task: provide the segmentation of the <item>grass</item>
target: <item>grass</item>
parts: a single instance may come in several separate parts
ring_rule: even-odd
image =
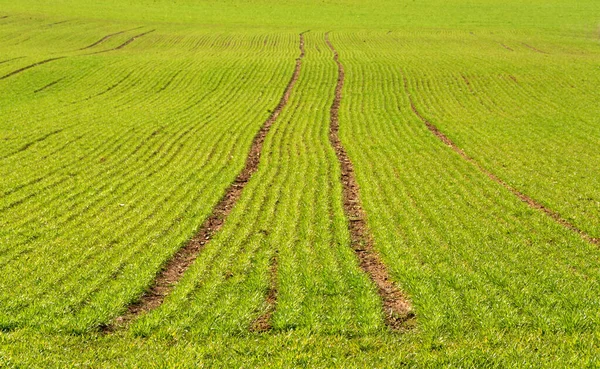
[[[514,196],[436,138],[411,109],[409,95],[417,110],[485,169],[559,214],[593,237],[600,237],[599,117],[598,96],[598,3],[591,1],[438,1],[416,2],[294,1],[278,4],[262,1],[97,2],[0,1],[0,110],[0,367],[230,367],[595,367],[600,360],[600,253],[598,248]],[[301,73],[287,104],[266,138],[259,166],[224,225],[160,307],[134,321],[130,328],[108,335],[98,329],[125,311],[148,288],[159,269],[194,233],[243,166],[254,135],[278,103],[298,56],[298,33],[308,30]],[[385,326],[376,288],[359,266],[352,249],[343,207],[339,164],[329,142],[329,109],[333,100],[338,69],[323,36],[328,30],[346,73],[340,112],[340,136],[354,166],[374,243],[395,282],[410,299],[416,313],[416,327],[406,332],[390,332]],[[251,332],[253,321],[272,309],[271,332]],[[278,292],[274,307],[265,300],[273,280]]]

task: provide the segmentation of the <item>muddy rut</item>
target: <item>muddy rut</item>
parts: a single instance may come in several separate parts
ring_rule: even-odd
[[[513,187],[482,166],[474,159],[467,154],[448,137],[444,134],[432,123],[425,118],[418,110],[415,105],[412,97],[408,89],[408,83],[406,77],[404,77],[404,86],[408,96],[410,105],[413,112],[426,126],[432,134],[433,134],[445,144],[451,148],[464,159],[476,167],[480,171],[486,175],[495,182],[501,185],[532,208],[536,209],[543,212],[552,218],[556,222],[570,230],[580,235],[584,240],[593,244],[600,245],[600,239],[591,236],[562,217],[560,214],[545,206]]]
[[[243,169],[226,191],[222,198],[216,205],[209,216],[201,226],[196,234],[183,248],[179,249],[158,274],[149,289],[139,300],[128,307],[126,313],[119,317],[111,324],[101,327],[103,331],[108,332],[125,325],[138,316],[159,307],[163,302],[166,296],[173,290],[174,286],[183,276],[205,246],[222,227],[227,217],[241,196],[243,190],[247,183],[258,168],[263,144],[267,134],[287,103],[295,84],[298,79],[304,55],[304,37],[301,33],[299,43],[300,55],[296,60],[295,68],[292,76],[286,87],[278,104],[264,123],[254,139]]]
[[[334,99],[330,111],[330,130],[329,137],[341,167],[341,180],[343,188],[343,203],[344,211],[349,221],[349,228],[351,240],[351,245],[358,258],[360,266],[364,272],[368,274],[376,286],[383,303],[384,316],[387,325],[394,330],[400,330],[410,328],[414,323],[415,317],[410,302],[391,280],[385,264],[381,260],[374,247],[374,243],[366,222],[365,213],[360,201],[358,184],[355,177],[353,165],[339,138],[339,110],[345,78],[345,73],[343,65],[339,60],[339,54],[330,41],[328,32],[325,36],[325,41],[332,52],[338,68],[338,76]]]

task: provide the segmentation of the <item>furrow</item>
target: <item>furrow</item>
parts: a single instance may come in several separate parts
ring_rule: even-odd
[[[20,148],[17,150],[2,157],[0,157],[0,160],[5,159],[22,152],[25,151],[35,144],[43,141],[51,137],[64,131],[65,130],[63,127],[62,129],[58,129],[47,134],[32,141],[25,144]]]
[[[99,54],[122,49],[137,39],[151,33],[155,31],[155,29],[148,31],[137,35],[132,37],[121,44],[120,45],[110,49],[99,51],[93,53],[87,54],[90,55]]]
[[[477,161],[467,154],[448,137],[443,133],[432,123],[421,114],[416,107],[413,99],[408,89],[408,82],[405,76],[404,81],[405,89],[408,95],[410,105],[413,112],[426,126],[432,134],[433,134],[445,144],[451,148],[464,159],[472,164],[491,179],[511,192],[521,200],[533,208],[541,211],[545,213],[558,223],[580,235],[585,240],[593,244],[600,245],[600,239],[591,236],[564,218],[558,213],[551,209],[545,206],[513,187],[503,180],[479,164]]]
[[[161,305],[165,297],[173,290],[173,285],[177,283],[215,233],[219,231],[223,225],[225,220],[240,197],[244,188],[253,174],[257,170],[265,137],[287,103],[294,85],[298,79],[304,55],[304,36],[300,34],[300,55],[296,60],[296,65],[291,79],[286,87],[279,103],[264,123],[254,139],[243,170],[229,187],[222,198],[213,209],[212,213],[204,222],[195,236],[169,260],[166,265],[156,278],[152,286],[141,298],[137,303],[129,306],[126,313],[116,319],[115,323],[105,327],[105,331],[112,331],[118,326],[123,326],[142,313],[152,310]]]
[[[545,54],[550,54],[547,52],[543,51],[528,44],[524,43],[522,43],[522,45],[538,53]]]
[[[24,58],[25,57],[15,57],[17,58],[13,58],[0,61],[0,64],[2,64],[12,61]]]
[[[143,27],[139,27],[135,28],[118,32],[110,34],[105,36],[99,40],[87,46],[80,49],[78,50],[85,50],[93,47],[98,45],[115,36],[123,33],[142,28]]]
[[[59,56],[61,57],[50,58],[21,68],[11,72],[1,77],[0,76],[0,80],[3,80],[12,76],[20,73],[32,68],[48,63],[65,58],[65,56]]]
[[[63,80],[66,77],[63,77],[46,85],[38,89],[34,90],[34,93],[38,93],[48,88],[53,86]]]
[[[411,305],[408,300],[392,281],[386,267],[375,250],[373,241],[365,219],[366,214],[360,201],[358,184],[355,177],[353,165],[339,137],[339,109],[341,101],[345,75],[344,68],[339,59],[339,54],[329,39],[329,33],[325,33],[325,40],[332,53],[338,68],[338,76],[334,99],[330,111],[330,131],[329,138],[341,166],[341,180],[343,188],[343,207],[348,220],[348,225],[351,238],[351,244],[359,260],[360,267],[367,273],[376,285],[383,304],[384,314],[387,325],[394,330],[400,330],[409,327],[415,319]]]

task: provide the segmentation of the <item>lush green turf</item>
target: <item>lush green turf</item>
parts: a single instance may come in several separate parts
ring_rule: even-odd
[[[594,367],[600,360],[600,250],[540,212],[533,210],[438,140],[410,108],[409,94],[419,112],[485,168],[595,237],[600,237],[600,108],[597,88],[600,84],[600,3],[593,1],[408,1],[291,1],[280,4],[264,1],[81,1],[0,1],[0,79],[0,140],[0,350],[0,367],[112,366],[147,367],[231,366],[390,367],[407,366],[518,367]],[[298,33],[307,30],[305,59],[290,101],[265,140],[261,163],[224,226],[160,308],[134,321],[130,330],[104,335],[96,332],[138,298],[167,259],[191,237],[241,169],[255,133],[278,102],[298,57]],[[340,136],[354,164],[375,245],[395,280],[413,302],[418,324],[410,332],[392,333],[385,330],[378,294],[352,253],[342,203],[340,169],[328,138],[329,113],[338,71],[323,37],[327,30],[347,72],[340,114]],[[250,333],[251,322],[265,312],[272,260],[277,260],[277,298],[270,333]]]

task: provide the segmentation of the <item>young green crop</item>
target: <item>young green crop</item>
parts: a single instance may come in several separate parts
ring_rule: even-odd
[[[190,1],[80,1],[0,1],[0,367],[192,367],[587,367],[600,362],[600,250],[540,211],[531,208],[435,137],[412,109],[411,105],[489,172],[558,213],[589,234],[598,238],[598,145],[600,141],[598,48],[600,3],[596,1],[387,1]],[[281,97],[298,53],[298,33],[306,31],[306,61],[290,99],[265,141],[260,165],[222,228],[209,243],[162,306],[132,322],[131,328],[104,335],[96,332],[138,299],[170,256],[191,237],[244,165],[253,137]],[[340,137],[354,165],[369,228],[392,277],[414,303],[416,328],[402,333],[386,331],[379,296],[350,249],[338,162],[328,140],[329,113],[337,77],[333,55],[323,41],[327,30],[346,71],[340,115]],[[271,332],[251,332],[253,321],[272,308]],[[274,308],[265,301],[273,275],[277,292]]]
[[[0,182],[2,216],[1,246],[3,273],[1,293],[0,319],[2,327],[37,326],[47,329],[89,330],[117,315],[123,307],[138,297],[167,258],[190,237],[243,165],[254,132],[275,103],[293,65],[294,39],[285,34],[189,34],[176,30],[157,32],[139,38],[122,49],[91,55],[87,53],[117,47],[144,30],[130,31],[84,52],[73,52],[63,59],[24,71],[1,82],[12,87],[2,95],[7,107],[2,127],[5,132]],[[12,62],[13,70],[33,63],[42,56]],[[50,88],[37,93],[33,90],[59,78],[64,78]],[[90,43],[88,39],[70,45],[75,50]],[[31,49],[24,47],[19,50],[26,55]],[[264,41],[278,42],[277,48]]]

